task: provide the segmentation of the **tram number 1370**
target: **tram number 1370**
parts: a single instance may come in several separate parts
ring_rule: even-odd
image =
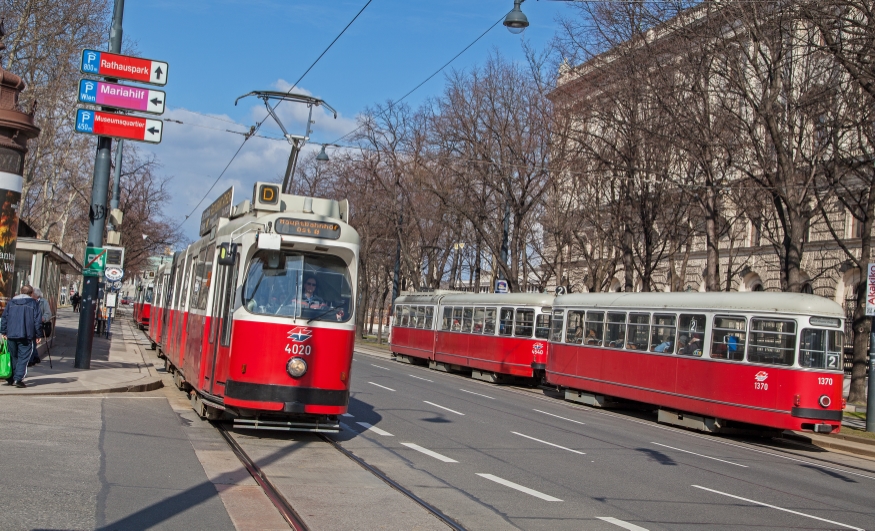
[[[768,390],[768,383],[764,382],[754,382],[755,389],[758,390]]]
[[[294,355],[303,355],[307,356],[311,355],[312,349],[311,345],[287,344],[284,349],[286,353]]]
[[[833,379],[830,377],[819,377],[817,382],[821,385],[826,385],[831,386],[833,383]]]

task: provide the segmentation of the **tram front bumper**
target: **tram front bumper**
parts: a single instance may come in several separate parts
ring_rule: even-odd
[[[267,403],[281,405],[278,409],[286,413],[317,413],[314,408],[329,406],[347,408],[349,399],[349,392],[345,390],[331,390],[271,384],[261,384],[228,380],[225,389],[225,400],[231,404],[235,399],[249,403]]]

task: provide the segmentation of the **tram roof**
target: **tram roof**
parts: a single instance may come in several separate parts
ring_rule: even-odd
[[[435,304],[439,303],[445,305],[513,305],[542,306],[552,306],[554,299],[553,295],[541,293],[509,293],[505,294],[485,293],[463,293],[448,291],[440,291],[440,292],[404,294],[396,300],[396,304]]]
[[[612,292],[610,293],[585,293],[562,295],[555,299],[554,306],[561,307],[628,308],[640,308],[674,310],[683,309],[712,310],[720,310],[746,312],[768,312],[802,314],[814,314],[842,318],[846,317],[842,307],[832,300],[815,295],[798,293],[772,292],[663,292],[634,293]]]

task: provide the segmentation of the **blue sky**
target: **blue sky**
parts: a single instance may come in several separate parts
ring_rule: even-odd
[[[124,26],[125,45],[133,45],[140,56],[169,62],[166,118],[184,122],[166,124],[162,145],[141,147],[157,154],[167,175],[174,176],[171,185],[173,199],[166,212],[180,221],[193,209],[238,147],[243,138],[224,130],[245,131],[266,113],[259,100],[249,98],[234,106],[236,97],[256,89],[288,89],[368,0],[126,0]],[[366,10],[299,85],[302,89],[330,103],[341,114],[337,121],[318,111],[310,148],[318,142],[330,142],[354,128],[356,115],[368,106],[403,96],[513,8],[513,0],[435,0],[429,1],[373,0]],[[565,2],[527,0],[522,7],[532,25],[521,36],[511,34],[500,24],[452,64],[450,68],[465,69],[482,62],[494,50],[509,58],[523,62],[522,37],[537,49],[543,49],[555,34],[557,16],[571,13]],[[186,237],[196,238],[200,211],[229,186],[236,186],[236,203],[248,196],[255,181],[281,179],[290,147],[284,142],[256,138],[248,142],[229,170],[184,226]],[[280,114],[292,134],[303,134],[304,107],[283,104]],[[405,100],[414,106],[441,92],[445,78],[441,73]],[[276,137],[280,132],[269,122],[261,132]]]

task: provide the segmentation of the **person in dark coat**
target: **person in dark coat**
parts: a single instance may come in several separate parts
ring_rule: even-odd
[[[38,302],[32,298],[33,288],[27,284],[20,289],[20,294],[8,301],[0,321],[0,336],[7,341],[7,347],[10,355],[13,372],[12,377],[7,380],[7,384],[22,388],[27,387],[23,381],[27,371],[27,365],[33,352],[35,339],[38,344],[41,340],[38,335],[42,327],[42,317]]]
[[[74,312],[78,312],[81,301],[81,297],[78,292],[75,292],[70,299],[71,303],[72,303],[73,309]]]

